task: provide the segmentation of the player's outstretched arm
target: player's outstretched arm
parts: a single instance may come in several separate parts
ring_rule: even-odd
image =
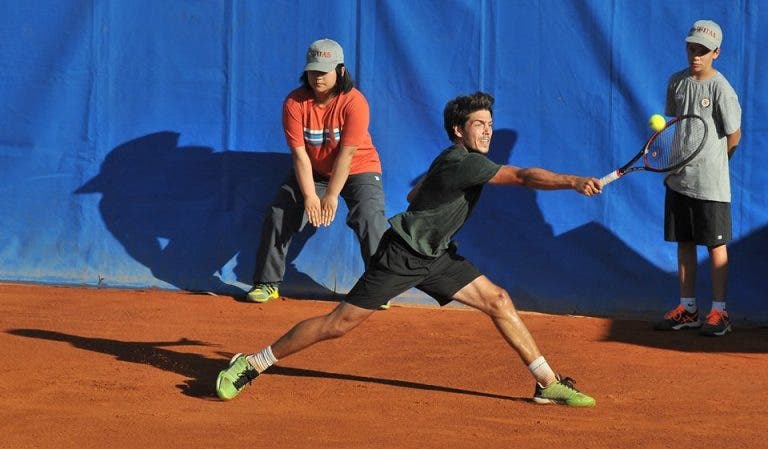
[[[531,168],[521,168],[507,165],[501,167],[497,174],[488,182],[492,184],[507,185],[516,185],[541,190],[550,190],[573,189],[582,194],[590,196],[601,192],[601,186],[598,179],[565,174],[556,173],[545,169],[533,167]]]

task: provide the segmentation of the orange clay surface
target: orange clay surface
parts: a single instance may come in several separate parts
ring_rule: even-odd
[[[222,402],[215,397],[214,380],[234,352],[253,352],[269,344],[299,320],[332,310],[333,302],[283,299],[260,305],[237,302],[234,298],[152,290],[122,290],[0,284],[0,448],[186,448],[696,448],[700,447],[765,448],[768,423],[768,328],[738,328],[726,338],[701,338],[695,331],[657,333],[646,322],[526,313],[521,314],[554,369],[577,380],[576,386],[597,398],[597,407],[589,409],[534,405],[530,400],[534,387],[531,375],[481,312],[458,308],[411,307],[395,303],[390,310],[380,312],[342,339],[321,343],[286,359],[260,377],[232,402]]]

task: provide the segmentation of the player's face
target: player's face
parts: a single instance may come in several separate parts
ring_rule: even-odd
[[[712,74],[713,70],[713,62],[719,55],[720,49],[710,50],[706,47],[702,45],[693,43],[686,43],[686,49],[690,73],[695,78],[706,77]]]
[[[326,99],[331,93],[337,82],[337,74],[335,69],[329,72],[311,71],[307,71],[307,79],[310,86],[314,92],[316,97],[321,100]]]
[[[457,134],[466,148],[471,149],[484,154],[489,153],[491,138],[493,131],[493,122],[491,112],[487,110],[480,110],[474,112],[469,115],[468,119],[462,128],[455,130]]]

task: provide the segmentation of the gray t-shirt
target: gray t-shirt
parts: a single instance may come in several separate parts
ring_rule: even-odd
[[[485,155],[470,151],[461,145],[455,145],[445,150],[435,159],[421,182],[421,186],[406,211],[392,217],[389,221],[393,230],[416,252],[431,257],[438,257],[448,248],[453,237],[467,220],[480,195],[483,186],[497,173],[501,166],[488,159]]]
[[[731,198],[726,136],[739,130],[741,126],[741,109],[736,92],[723,75],[719,72],[707,80],[696,80],[689,75],[689,70],[685,69],[672,75],[668,83],[665,114],[669,116],[677,116],[692,114],[702,116],[708,127],[707,140],[700,154],[689,164],[681,169],[671,173],[665,180],[667,186],[673,190],[690,197],[711,201],[730,202]]]

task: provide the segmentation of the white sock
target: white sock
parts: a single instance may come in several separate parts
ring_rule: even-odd
[[[694,297],[681,297],[680,300],[680,304],[683,305],[687,312],[695,312],[697,309],[696,298]]]
[[[252,354],[246,357],[246,359],[251,366],[259,373],[263,372],[279,360],[272,354],[271,345],[259,352]]]
[[[724,312],[726,311],[726,302],[724,298],[723,300],[719,301],[713,301],[712,304],[712,310],[714,310]]]
[[[540,356],[529,364],[528,368],[539,384],[543,386],[547,386],[557,380],[556,375],[543,356]]]

